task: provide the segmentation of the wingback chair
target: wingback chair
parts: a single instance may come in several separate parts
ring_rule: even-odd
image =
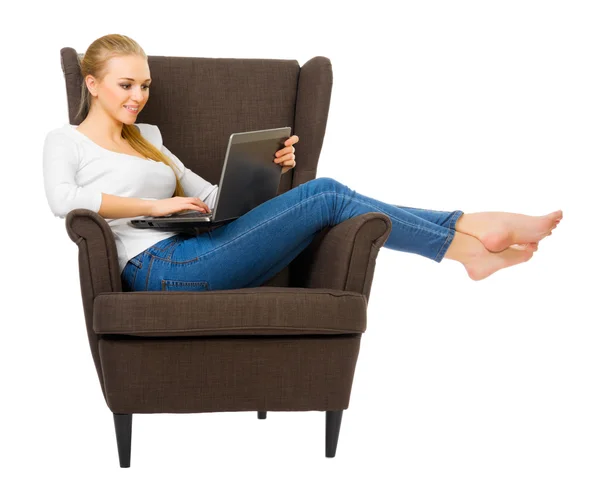
[[[85,209],[69,211],[65,221],[69,237],[78,245],[80,286],[89,344],[106,404],[113,413],[120,467],[130,467],[132,414],[255,411],[264,420],[268,411],[325,411],[325,457],[335,457],[343,410],[348,408],[361,337],[366,328],[367,305],[378,253],[391,231],[391,221],[385,214],[373,212],[351,218],[336,226],[323,229],[290,265],[260,287],[210,291],[170,291],[126,292],[122,289],[115,241],[109,225],[98,213]],[[330,59],[316,56],[301,66],[294,60],[243,59],[148,56],[153,81],[151,97],[136,121],[159,125],[165,145],[183,161],[186,166],[213,184],[218,182],[230,133],[289,126],[300,139],[296,147],[297,166],[282,176],[278,194],[315,178],[327,122],[333,78]],[[79,55],[72,47],[61,48],[61,63],[65,78],[70,124],[79,124],[84,120],[77,118],[82,79],[79,67]]]

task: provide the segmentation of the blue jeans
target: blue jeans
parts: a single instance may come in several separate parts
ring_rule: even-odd
[[[161,241],[129,260],[121,275],[124,291],[198,291],[256,287],[267,282],[295,259],[324,227],[334,226],[352,217],[369,212],[382,212],[392,220],[392,230],[384,245],[385,248],[417,254],[438,262],[442,260],[455,234],[455,225],[463,211],[446,212],[393,205],[362,195],[331,178],[323,177],[309,181],[265,202],[237,219],[208,232],[197,235],[181,233]]]

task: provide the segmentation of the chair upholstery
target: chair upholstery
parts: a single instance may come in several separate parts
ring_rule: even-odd
[[[374,212],[356,216],[334,227],[324,228],[292,263],[262,287],[198,292],[175,291],[127,292],[122,291],[115,241],[109,225],[98,213],[85,209],[74,209],[66,216],[66,229],[71,239],[78,245],[81,292],[89,343],[104,398],[114,417],[121,468],[129,466],[132,414],[243,411],[259,411],[259,418],[266,418],[266,411],[301,411],[318,410],[326,412],[326,456],[334,458],[342,411],[348,407],[362,333],[366,330],[366,312],[377,254],[391,231],[391,221],[386,215]],[[165,145],[183,161],[185,165],[213,184],[218,182],[230,133],[289,126],[301,141],[296,147],[297,166],[282,176],[278,194],[315,178],[327,120],[332,84],[332,69],[329,59],[315,56],[301,67],[295,60],[237,59],[148,56],[153,83],[151,99],[135,121],[159,125]],[[75,49],[67,47],[61,49],[61,64],[65,77],[70,123],[79,124],[83,119],[76,119],[82,79]]]

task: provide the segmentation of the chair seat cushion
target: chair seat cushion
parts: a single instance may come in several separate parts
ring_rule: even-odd
[[[93,329],[98,334],[120,334],[140,336],[194,336],[229,335],[273,335],[356,334],[366,331],[367,301],[365,294],[348,291],[282,287],[256,287],[252,288],[198,292],[161,291],[100,293],[94,300],[93,315]]]

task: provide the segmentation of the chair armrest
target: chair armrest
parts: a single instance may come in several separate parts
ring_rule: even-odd
[[[80,280],[84,302],[91,303],[89,299],[92,299],[101,292],[121,292],[122,290],[116,245],[113,233],[106,220],[97,213],[87,209],[74,209],[67,214],[65,223],[68,235],[79,247],[79,262]]]
[[[392,229],[391,219],[383,213],[371,212],[351,218],[333,227],[327,228],[317,235],[311,243],[291,264],[291,286],[310,288],[325,288],[351,291],[362,293],[369,299],[376,258],[380,249],[387,239]]]
[[[67,214],[65,223],[67,232],[72,241],[78,245],[79,251],[79,262],[80,284],[82,300],[87,332],[91,350],[100,383],[106,399],[104,383],[98,345],[98,337],[93,330],[93,309],[94,299],[100,292],[122,292],[122,288],[118,264],[118,256],[114,236],[110,227],[104,218],[94,211],[80,208],[72,210]]]
[[[306,288],[324,288],[359,292],[369,298],[376,258],[380,249],[388,238],[392,228],[391,220],[384,213],[370,212],[351,218],[333,227],[324,229],[298,257],[290,264],[291,276],[290,286]],[[80,279],[84,306],[91,311],[93,299],[101,292],[121,292],[122,288],[118,263],[118,256],[113,233],[105,219],[95,212],[85,209],[74,209],[66,216],[66,226],[69,237],[79,246],[79,261]]]

